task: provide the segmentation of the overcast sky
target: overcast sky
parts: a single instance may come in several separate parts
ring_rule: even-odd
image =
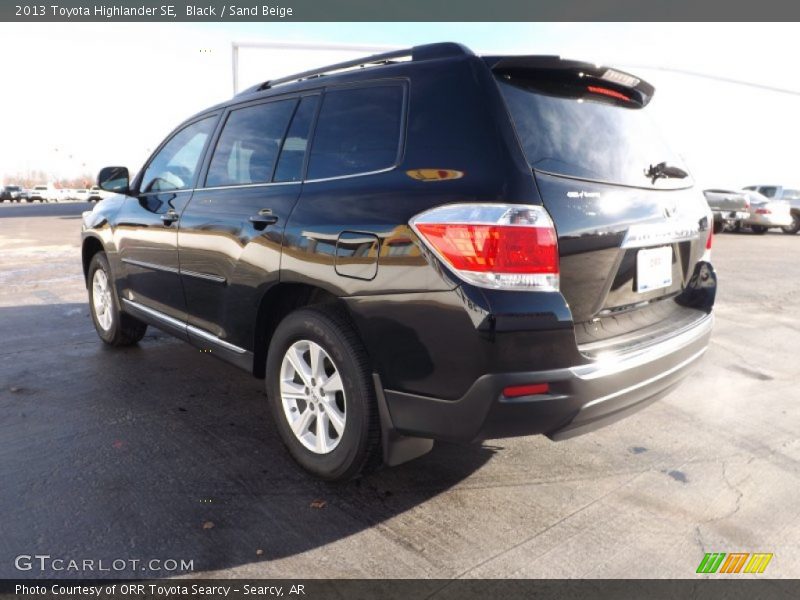
[[[551,54],[617,66],[637,74],[656,86],[656,96],[648,108],[675,149],[684,156],[702,187],[738,187],[753,183],[800,183],[798,142],[800,138],[800,71],[797,67],[798,24],[550,24],[375,23],[177,24],[57,24],[1,23],[0,28],[0,63],[2,67],[2,110],[0,114],[0,179],[29,169],[42,169],[61,177],[95,171],[107,164],[124,164],[136,170],[165,135],[182,119],[205,107],[232,96],[231,41],[277,41],[404,46],[437,41],[458,41],[481,53]],[[242,50],[240,87],[355,55],[349,53]],[[696,72],[795,92],[780,92],[676,73],[672,70]]]

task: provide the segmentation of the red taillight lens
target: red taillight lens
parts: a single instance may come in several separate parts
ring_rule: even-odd
[[[770,210],[767,208],[758,208],[754,213],[762,215],[771,214],[771,210]]]
[[[480,286],[504,289],[558,290],[559,261],[556,231],[548,214],[541,206],[497,204],[458,204],[435,208],[412,219],[411,224],[424,243],[463,279]]]
[[[554,231],[549,228],[485,225],[449,224],[429,224],[421,223],[417,225],[419,231],[444,257],[455,269],[479,272],[512,273],[558,273],[558,259],[557,242]]]
[[[631,101],[630,97],[611,89],[597,86],[593,86],[589,85],[591,86],[587,86],[587,90],[592,93],[602,95],[609,97],[627,102]]]
[[[706,250],[709,251],[711,250],[713,242],[713,227],[710,227],[709,230],[706,245]]]

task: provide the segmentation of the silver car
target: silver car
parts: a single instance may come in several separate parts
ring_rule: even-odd
[[[793,222],[790,202],[786,200],[769,198],[755,191],[743,190],[742,192],[749,199],[749,216],[742,224],[749,227],[753,233],[762,234],[766,233],[768,229],[777,227],[784,228],[790,227]]]
[[[752,185],[744,188],[744,190],[755,191],[771,199],[778,200],[784,200],[789,202],[792,219],[792,224],[780,228],[784,233],[792,235],[800,232],[800,187],[791,188],[778,185]]]

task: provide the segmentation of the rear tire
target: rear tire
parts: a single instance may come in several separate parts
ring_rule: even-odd
[[[753,225],[751,229],[753,233],[761,235],[767,233],[768,229],[768,228],[763,226]]]
[[[266,389],[274,421],[280,435],[290,454],[305,470],[327,481],[345,481],[376,468],[381,464],[381,438],[376,396],[366,351],[343,310],[333,304],[299,309],[291,313],[280,322],[269,345],[266,363]]]
[[[147,328],[146,324],[131,316],[120,311],[113,278],[105,252],[98,252],[92,257],[88,271],[88,285],[90,310],[93,322],[98,335],[103,342],[112,346],[127,346],[134,345],[144,337]]]
[[[791,225],[783,227],[781,227],[782,232],[788,235],[792,235],[797,234],[800,229],[800,215],[793,213],[792,215],[793,221]]]
[[[724,227],[724,223],[721,221],[715,221],[713,225],[713,233],[715,234],[719,234],[723,231]]]

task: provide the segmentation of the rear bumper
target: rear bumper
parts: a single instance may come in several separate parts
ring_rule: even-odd
[[[461,441],[544,433],[556,440],[579,435],[624,417],[671,391],[688,373],[705,352],[713,326],[713,314],[706,314],[690,325],[650,343],[625,352],[601,357],[589,363],[555,370],[491,374],[480,377],[462,397],[456,400],[443,400],[384,389],[385,402],[393,430],[405,436]],[[549,393],[507,399],[503,394],[504,387],[545,382],[549,383]]]
[[[750,213],[746,211],[728,210],[724,210],[712,209],[715,222],[723,221],[730,222],[746,220],[750,217]]]
[[[753,214],[745,221],[745,225],[753,225],[771,228],[772,227],[783,227],[791,225],[793,221],[791,214],[781,215],[765,215]]]

